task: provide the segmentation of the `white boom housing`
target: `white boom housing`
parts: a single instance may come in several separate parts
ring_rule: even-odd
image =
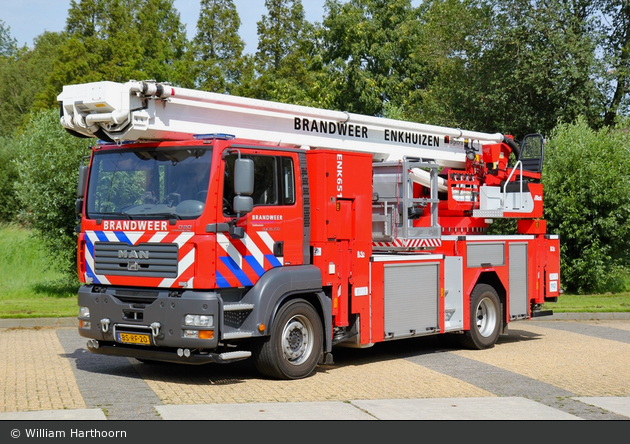
[[[316,149],[332,149],[372,153],[377,160],[399,160],[406,156],[432,159],[442,166],[462,168],[465,162],[464,140],[478,148],[485,143],[500,143],[505,139],[501,133],[490,134],[322,109],[187,89],[153,82],[130,81],[124,84],[105,81],[65,86],[58,98],[62,109],[61,123],[66,129],[84,136],[99,138],[116,142],[148,140],[183,140],[197,134],[229,134],[239,138],[262,141],[279,145]]]

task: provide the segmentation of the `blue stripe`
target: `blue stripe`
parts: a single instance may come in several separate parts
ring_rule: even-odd
[[[93,282],[93,283],[97,284],[101,283],[100,282],[93,271],[89,266],[86,261],[85,265],[86,269],[86,273],[89,278],[92,278]]]
[[[277,267],[282,266],[282,265],[277,258],[273,255],[265,255],[265,257],[270,263],[272,267]]]
[[[230,256],[226,256],[219,257],[222,261],[230,270],[243,286],[249,286],[253,285],[253,284],[238,265]]]
[[[94,245],[86,236],[85,241],[86,247],[91,257],[94,258]]]
[[[129,239],[124,232],[119,231],[115,231],[114,234],[118,239],[120,241],[128,244],[129,245],[133,245],[131,241]]]
[[[251,266],[254,271],[259,277],[263,275],[265,271],[261,264],[258,263],[254,256],[250,255],[248,256],[244,256],[245,261]]]
[[[220,274],[218,270],[216,272],[216,277],[217,285],[219,288],[223,288],[230,287],[230,285],[226,279]]]
[[[93,233],[95,233],[99,240],[99,241],[103,242],[107,242],[109,241],[104,232],[100,231],[96,231]]]

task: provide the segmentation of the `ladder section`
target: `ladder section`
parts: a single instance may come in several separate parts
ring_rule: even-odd
[[[466,161],[464,141],[478,145],[503,142],[505,137],[501,133],[491,134],[390,119],[227,95],[176,87],[164,83],[130,81],[124,84],[107,81],[65,86],[57,98],[61,105],[61,125],[77,135],[100,138],[112,142],[143,140],[185,140],[197,134],[219,133],[232,135],[237,138],[266,142],[278,145],[316,149],[332,149],[371,153],[375,160],[400,160],[406,156],[434,159],[440,166],[463,168]]]
[[[438,173],[439,165],[433,160],[405,157],[399,162],[373,163],[372,239],[374,251],[406,251],[436,247],[441,245],[441,230],[438,219]],[[414,196],[414,185],[417,181],[429,190],[428,194]],[[419,180],[420,172],[425,172],[428,177],[428,184],[423,183],[423,179]],[[418,226],[413,222],[421,218],[428,222],[422,226]]]

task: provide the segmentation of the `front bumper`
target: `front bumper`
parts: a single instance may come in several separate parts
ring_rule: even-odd
[[[113,343],[105,343],[91,338],[87,343],[90,353],[127,357],[132,357],[140,360],[169,362],[173,363],[197,365],[212,363],[225,363],[234,362],[251,357],[251,352],[247,351],[236,351],[221,353],[204,352],[196,350],[192,352],[188,349],[181,348],[176,351],[151,348],[142,348],[135,346],[130,347],[123,344]]]
[[[113,355],[123,351],[129,356],[147,355],[147,351],[160,354],[163,349],[215,350],[219,345],[222,301],[217,293],[210,291],[198,291],[190,290],[174,293],[168,290],[149,290],[114,287],[101,287],[86,285],[79,289],[78,302],[79,306],[89,308],[89,318],[79,316],[79,321],[89,321],[89,328],[82,328],[84,323],[80,322],[79,335],[105,344],[112,344]],[[203,327],[185,325],[185,318],[188,314],[213,316],[213,326]],[[144,345],[136,345],[130,346],[120,343],[120,332],[148,337],[149,341]],[[210,331],[212,337],[208,339],[201,339],[185,336],[185,332],[190,330]],[[100,353],[105,353],[110,347],[102,346]]]

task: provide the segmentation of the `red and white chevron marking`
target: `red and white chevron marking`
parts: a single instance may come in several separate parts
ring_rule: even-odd
[[[382,248],[403,249],[422,248],[426,248],[441,247],[441,239],[405,239],[399,238],[389,242],[373,242],[372,244],[374,248]]]

